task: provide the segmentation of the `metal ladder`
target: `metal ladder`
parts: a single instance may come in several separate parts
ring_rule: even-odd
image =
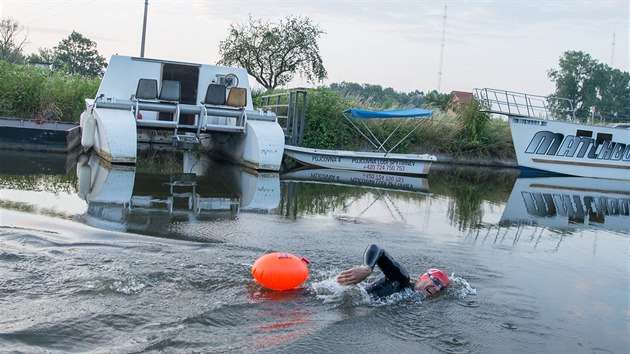
[[[274,112],[278,118],[278,122],[284,131],[285,137],[285,143],[295,146],[301,146],[303,141],[306,108],[307,100],[307,91],[304,89],[295,89],[288,92],[262,96],[262,109],[268,111]]]

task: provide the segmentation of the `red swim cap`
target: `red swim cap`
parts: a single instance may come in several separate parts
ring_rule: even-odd
[[[446,288],[449,284],[449,278],[447,274],[443,271],[437,268],[432,268],[428,270],[427,271],[427,272],[420,277],[420,281],[421,280],[429,279],[431,277],[439,279],[444,285]]]

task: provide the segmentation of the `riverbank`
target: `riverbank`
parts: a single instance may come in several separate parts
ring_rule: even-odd
[[[436,155],[437,160],[435,164],[444,164],[448,165],[452,164],[459,165],[467,165],[489,167],[516,168],[518,168],[518,164],[515,158],[484,157],[472,156],[458,155],[440,154]]]

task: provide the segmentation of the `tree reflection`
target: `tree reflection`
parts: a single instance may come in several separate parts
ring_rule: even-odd
[[[463,231],[480,228],[484,214],[484,205],[499,205],[505,202],[510,194],[519,170],[513,169],[479,168],[467,167],[453,167],[455,168],[433,170],[429,177],[432,191],[449,197],[447,215],[452,225]]]

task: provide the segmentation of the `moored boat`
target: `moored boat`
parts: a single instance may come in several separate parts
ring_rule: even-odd
[[[114,55],[108,65],[95,99],[86,99],[86,111],[81,115],[82,145],[85,149],[93,148],[100,157],[111,163],[135,164],[137,157],[137,143],[166,131],[170,137],[167,141],[186,150],[198,146],[256,170],[279,170],[283,152],[284,136],[275,114],[254,110],[247,73],[245,69]]]
[[[365,151],[331,150],[285,145],[284,154],[305,165],[335,169],[384,173],[389,173],[419,175],[427,175],[432,162],[438,160],[435,156],[427,154],[404,154],[391,152],[406,139],[422,124],[422,120],[418,120],[408,132],[397,142],[386,147],[388,141],[407,119],[417,119],[432,115],[432,111],[420,109],[397,110],[391,111],[370,111],[352,108],[345,111],[344,116],[357,131],[375,148],[375,152]],[[397,118],[401,121],[386,139],[379,139],[362,120],[361,122],[365,132],[350,119],[386,119]]]
[[[614,179],[630,180],[630,130],[627,125],[603,126],[576,123],[554,119],[553,101],[561,100],[570,101],[565,99],[532,95],[492,89],[474,89],[475,96],[487,112],[508,115],[514,146],[519,167],[529,172],[542,172],[574,176]],[[570,108],[561,113],[571,118],[574,110]],[[565,106],[572,107],[572,103],[568,102]]]
[[[54,152],[69,152],[79,145],[81,134],[79,125],[75,123],[48,121],[41,119],[32,119],[0,118],[0,147],[8,149],[27,150]]]

